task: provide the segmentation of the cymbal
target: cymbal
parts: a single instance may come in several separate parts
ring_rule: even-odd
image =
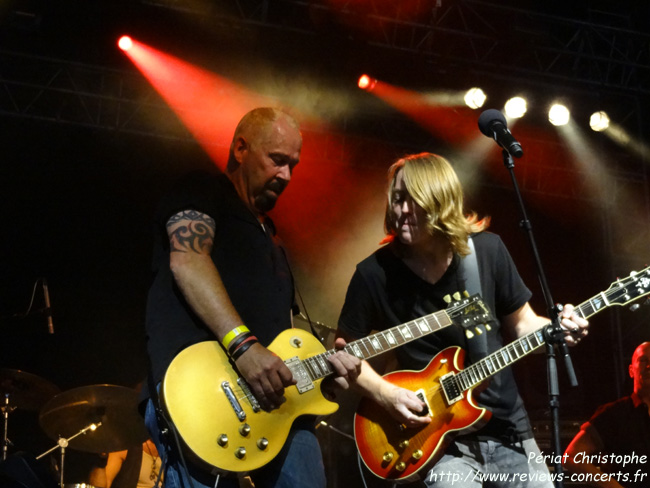
[[[19,370],[5,369],[0,369],[0,393],[3,397],[2,402],[3,404],[5,395],[9,394],[9,404],[20,409],[37,411],[49,400],[60,392],[59,388],[51,382],[36,375]]]
[[[142,417],[137,410],[138,395],[135,390],[120,386],[103,384],[80,387],[61,393],[50,400],[41,410],[39,417],[40,425],[50,438],[57,440],[61,437],[68,439],[92,424],[102,424],[95,430],[89,430],[69,441],[69,447],[81,451],[96,453],[112,452],[126,449],[133,446],[139,445],[149,437]]]

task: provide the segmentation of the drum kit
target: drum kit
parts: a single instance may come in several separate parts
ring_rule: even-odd
[[[49,473],[43,473],[36,461],[58,451],[58,485],[64,488],[93,488],[87,484],[64,484],[65,455],[67,449],[99,454],[123,450],[143,443],[148,437],[144,422],[137,409],[138,395],[135,390],[120,386],[104,384],[79,387],[63,392],[54,384],[36,375],[19,370],[0,369],[0,391],[3,401],[0,410],[3,416],[2,457],[0,464],[0,485],[4,487],[4,480],[13,482],[10,486],[30,488],[56,486],[54,479]],[[12,444],[8,436],[11,413],[17,409],[38,412],[40,426],[45,434],[56,443],[52,448],[34,458],[21,456],[19,460],[9,454],[9,448]]]

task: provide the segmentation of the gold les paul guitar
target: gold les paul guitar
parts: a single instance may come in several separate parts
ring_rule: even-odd
[[[426,411],[431,417],[431,423],[419,428],[406,428],[391,417],[385,410],[366,397],[359,403],[354,422],[355,440],[362,459],[369,470],[379,477],[400,482],[412,481],[421,478],[440,458],[447,447],[456,435],[477,430],[489,420],[491,413],[484,408],[476,406],[472,398],[472,390],[482,382],[545,344],[544,331],[540,329],[516,340],[463,370],[464,350],[455,346],[444,349],[421,371],[398,371],[387,374],[383,378],[396,385],[414,391],[427,406]],[[575,312],[583,318],[587,318],[609,307],[616,305],[622,306],[650,293],[650,266],[612,284],[606,291],[598,294],[576,307]]]
[[[292,372],[297,384],[284,390],[286,402],[279,408],[270,412],[262,410],[249,387],[233,367],[219,343],[215,341],[202,342],[186,348],[175,357],[167,371],[162,384],[162,402],[192,458],[199,462],[226,472],[244,472],[259,468],[270,462],[279,452],[287,439],[293,420],[302,415],[328,415],[338,410],[338,405],[328,400],[322,395],[320,387],[323,379],[334,373],[327,358],[336,350],[326,351],[313,335],[300,329],[290,329],[278,335],[268,348],[282,359]],[[488,309],[476,295],[450,304],[446,309],[347,344],[345,351],[362,359],[368,359],[455,323],[466,327],[486,323],[491,319]]]

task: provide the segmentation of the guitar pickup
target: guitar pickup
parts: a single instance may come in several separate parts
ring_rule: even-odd
[[[454,372],[450,372],[440,377],[440,383],[446,399],[448,405],[451,405],[463,399],[463,392],[460,387],[458,383],[454,378],[455,374]]]
[[[292,373],[293,377],[296,381],[296,387],[301,394],[316,388],[301,360],[296,356],[285,360],[285,363]]]

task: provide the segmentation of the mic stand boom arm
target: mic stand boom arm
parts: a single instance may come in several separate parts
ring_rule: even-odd
[[[561,307],[554,305],[536,244],[532,229],[532,224],[528,218],[523,200],[514,172],[514,160],[508,151],[504,149],[502,153],[505,167],[509,171],[522,215],[520,225],[526,233],[533,253],[543,294],[551,324],[545,328],[544,333],[546,344],[549,404],[552,420],[553,433],[554,459],[559,460],[555,463],[556,487],[562,488],[562,465],[559,461],[561,453],[559,421],[559,388],[555,350],[555,345],[557,345],[564,359],[565,365],[571,386],[576,387],[578,383],[560,323],[559,314]]]

